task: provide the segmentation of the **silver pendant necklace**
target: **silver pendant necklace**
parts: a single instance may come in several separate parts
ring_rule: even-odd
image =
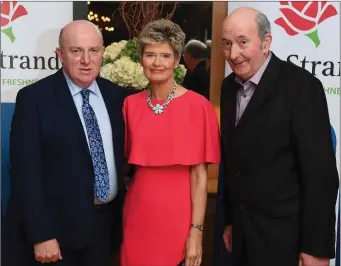
[[[151,89],[148,90],[148,94],[147,101],[148,106],[153,110],[156,115],[162,114],[170,102],[174,99],[175,91],[177,87],[177,83],[175,82],[174,81],[174,85],[171,92],[169,93],[165,102],[161,105],[162,104],[157,104],[154,106],[151,101],[152,94]]]

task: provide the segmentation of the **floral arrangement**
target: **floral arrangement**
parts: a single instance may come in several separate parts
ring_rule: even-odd
[[[136,39],[132,39],[127,41],[123,40],[119,42],[115,42],[110,45],[106,47],[103,55],[102,66],[100,72],[100,76],[104,78],[108,79],[121,86],[129,88],[133,88],[137,90],[142,90],[147,89],[149,85],[149,81],[145,76],[137,54],[136,43]],[[180,65],[174,69],[174,76],[175,80],[178,84],[182,83],[186,73],[186,68],[182,64],[178,64]]]

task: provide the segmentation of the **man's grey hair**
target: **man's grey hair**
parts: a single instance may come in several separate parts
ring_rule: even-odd
[[[259,12],[256,18],[256,22],[258,27],[259,35],[259,36],[263,42],[264,41],[266,34],[271,34],[271,25],[266,15],[261,12],[257,11]]]
[[[208,58],[207,47],[205,44],[198,40],[190,40],[185,46],[184,51],[186,52],[192,57],[196,59],[204,59]]]

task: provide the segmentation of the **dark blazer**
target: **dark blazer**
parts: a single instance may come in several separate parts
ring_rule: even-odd
[[[16,104],[12,122],[10,141],[11,173],[11,192],[5,222],[10,241],[17,241],[24,240],[28,245],[56,238],[62,248],[81,249],[89,243],[93,231],[94,215],[94,177],[92,161],[83,128],[71,94],[61,69],[58,72],[20,90],[17,96]],[[97,83],[104,99],[111,123],[119,190],[118,195],[114,200],[113,209],[116,225],[116,237],[121,239],[121,211],[125,189],[123,181],[124,169],[124,123],[122,113],[122,103],[128,91],[103,78],[97,78]]]
[[[193,72],[187,71],[184,80],[182,84],[185,88],[196,92],[202,95],[208,99],[209,99],[210,89],[210,72],[206,70],[206,60],[202,60],[196,67]]]
[[[293,64],[280,60],[273,54],[271,59],[249,103],[237,125],[235,125],[236,117],[236,98],[237,88],[234,72],[225,79],[222,84],[221,105],[222,157],[223,173],[226,179],[225,205],[226,225],[233,225],[233,253],[237,255],[242,248],[251,254],[254,265],[261,265],[270,260],[269,253],[276,254],[278,263],[290,253],[302,252],[321,257],[334,257],[335,247],[335,206],[339,182],[335,156],[333,149],[331,131],[326,99],[323,87],[320,81],[307,71]],[[254,246],[254,251],[247,250]]]

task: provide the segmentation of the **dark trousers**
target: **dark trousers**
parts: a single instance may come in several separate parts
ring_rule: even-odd
[[[232,236],[233,240],[232,245],[232,266],[298,266],[299,258],[300,219],[298,214],[289,215],[281,217],[269,217],[265,215],[246,210],[238,210],[235,214],[234,219],[235,219],[232,231]]]
[[[93,234],[91,243],[86,248],[79,250],[73,250],[61,248],[63,260],[52,263],[48,263],[48,265],[65,266],[119,266],[117,259],[113,257],[118,255],[118,250],[115,251],[112,244],[112,232],[114,220],[113,213],[113,208],[111,203],[101,207],[95,207],[95,229]],[[36,261],[34,257],[33,247],[24,244],[20,245],[19,243],[14,247],[6,248],[6,243],[3,243],[5,254],[2,254],[3,264],[5,266],[32,266],[47,265]]]

